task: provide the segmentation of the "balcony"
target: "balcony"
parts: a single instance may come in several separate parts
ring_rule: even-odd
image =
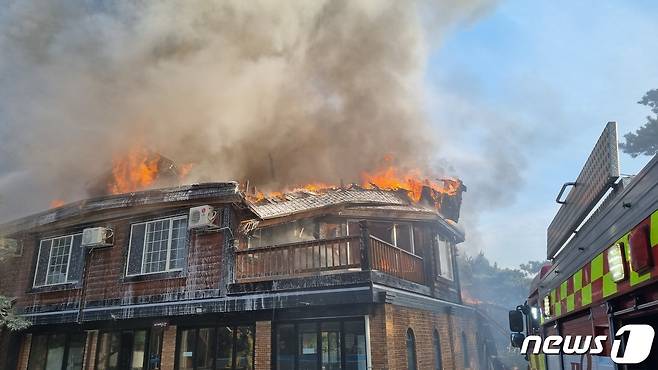
[[[424,264],[422,258],[407,251],[375,237],[366,232],[359,235],[301,242],[240,250],[236,252],[236,282],[241,283],[276,280],[297,277],[314,276],[354,271],[377,270],[393,276],[420,284],[425,284]]]

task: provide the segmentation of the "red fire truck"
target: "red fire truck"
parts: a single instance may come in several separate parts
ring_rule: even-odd
[[[576,180],[563,185],[556,201],[561,205],[547,232],[547,259],[551,262],[544,266],[534,280],[527,301],[509,314],[512,345],[520,348],[527,336],[540,336],[545,346],[547,336],[563,337],[563,345],[553,343],[557,353],[548,354],[543,346],[540,354],[526,354],[531,370],[549,370],[658,369],[658,349],[655,341],[647,344],[652,347],[648,358],[639,364],[616,364],[612,356],[623,356],[629,334],[618,333],[620,328],[629,324],[646,324],[658,330],[658,156],[653,158],[636,176],[621,178],[619,171],[616,122],[609,122]],[[602,344],[602,351],[589,350],[585,353],[564,353],[564,340],[567,336],[584,338],[606,336]],[[619,341],[619,351],[613,351],[614,340]],[[589,348],[596,349],[593,340]]]

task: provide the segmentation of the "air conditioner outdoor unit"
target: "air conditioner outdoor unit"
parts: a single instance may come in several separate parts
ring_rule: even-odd
[[[87,228],[83,230],[82,239],[82,247],[106,247],[112,245],[112,239],[113,233],[110,228],[102,227],[96,227],[92,228]]]
[[[188,229],[212,229],[218,227],[215,223],[217,213],[212,206],[206,205],[190,208],[189,214]]]

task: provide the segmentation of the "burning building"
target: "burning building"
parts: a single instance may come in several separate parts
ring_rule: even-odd
[[[1,234],[21,247],[1,265],[0,293],[15,298],[15,310],[33,323],[27,331],[2,337],[5,369],[98,369],[190,370],[213,369],[486,369],[495,364],[495,349],[489,345],[487,327],[479,324],[477,311],[462,302],[458,272],[455,261],[456,245],[464,240],[464,232],[458,224],[461,195],[465,188],[459,180],[446,180],[440,188],[428,184],[394,189],[380,187],[375,184],[301,189],[266,196],[241,188],[237,182],[208,183],[101,196],[62,206],[0,226]]]

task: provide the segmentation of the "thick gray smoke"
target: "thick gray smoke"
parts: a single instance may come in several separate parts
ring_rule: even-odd
[[[476,15],[484,8],[483,0],[422,2],[402,1],[125,1],[37,1],[15,0],[0,9],[0,133],[0,220],[44,208],[53,197],[70,201],[85,197],[87,187],[107,172],[113,158],[137,146],[151,149],[179,163],[194,163],[189,181],[247,180],[265,187],[316,181],[355,181],[361,172],[379,166],[384,155],[391,154],[400,164],[417,166],[428,162],[439,143],[431,135],[422,105],[424,66],[428,51],[445,30]]]

